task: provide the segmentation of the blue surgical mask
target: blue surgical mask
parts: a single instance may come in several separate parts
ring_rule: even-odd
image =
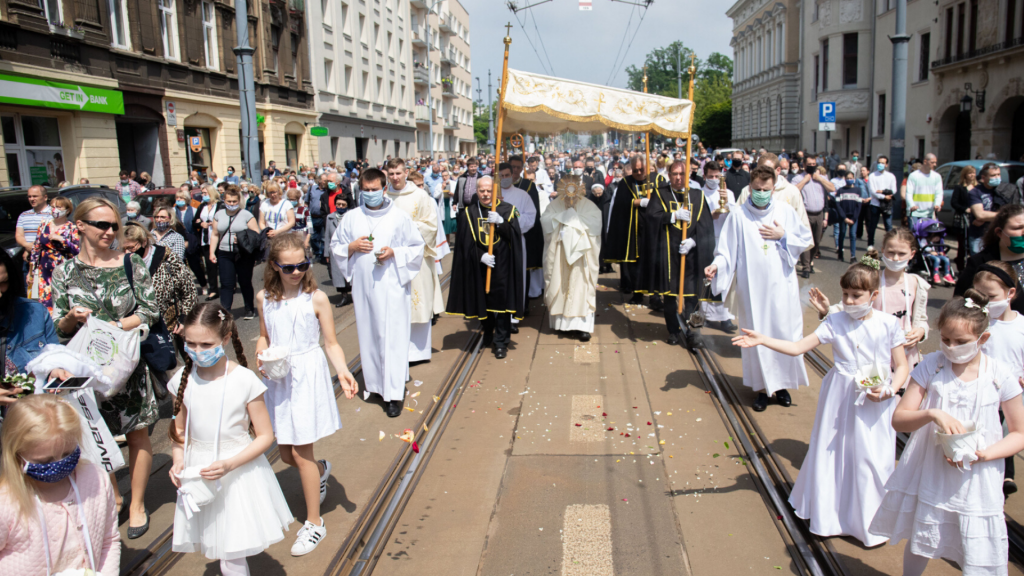
[[[293,207],[298,207],[299,203],[297,200],[296,200],[289,201]]]
[[[233,175],[233,170],[228,170],[227,173],[228,177],[229,176]]]
[[[884,172],[886,165],[883,163],[877,163],[876,168],[877,172]]]
[[[135,219],[138,215],[138,213],[136,212],[127,212],[126,214],[129,219]]]
[[[184,348],[186,352],[196,365],[205,368],[211,367],[218,363],[226,354],[222,344],[210,349],[197,352],[191,349],[189,346],[185,345]]]
[[[989,187],[994,188],[1000,186],[1001,182],[1001,177],[993,177],[989,179]]]
[[[203,195],[202,198],[203,203],[208,203],[210,200],[210,196],[208,195]]]
[[[181,199],[178,199],[175,204],[179,208],[184,208],[186,205],[186,201]]]
[[[333,191],[337,189],[338,187],[336,183],[332,182],[328,182],[327,186],[328,190]]]
[[[724,163],[725,168],[731,168],[732,164],[732,160],[730,159],[726,159],[723,161]]]
[[[81,455],[81,451],[80,447],[76,447],[72,453],[62,459],[52,462],[43,464],[26,462],[23,470],[26,475],[38,481],[48,483],[54,483],[62,481],[69,476],[76,467],[79,461]]]
[[[384,195],[384,190],[383,189],[376,191],[363,191],[362,196],[365,204],[370,207],[373,208],[380,206],[383,201]]]
[[[847,186],[852,186],[855,184],[855,180],[850,179],[846,179],[845,181]]]

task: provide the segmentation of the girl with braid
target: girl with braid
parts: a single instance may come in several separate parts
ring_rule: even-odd
[[[173,465],[170,471],[171,481],[179,488],[175,513],[172,545],[175,552],[202,552],[207,558],[219,561],[223,576],[249,576],[247,557],[257,554],[284,538],[284,533],[293,518],[277,480],[264,454],[275,440],[264,396],[266,388],[260,379],[248,368],[233,316],[218,303],[203,303],[194,307],[182,323],[186,355],[185,367],[172,378],[168,388],[175,395],[174,410],[175,419],[168,432],[172,441]],[[237,362],[229,361],[225,350],[229,343],[234,347]]]

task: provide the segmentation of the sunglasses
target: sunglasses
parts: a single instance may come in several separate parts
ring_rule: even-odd
[[[83,222],[104,232],[111,230],[115,232],[119,231],[120,225],[119,223],[113,222],[101,221],[83,220]]]
[[[311,262],[307,260],[301,263],[292,265],[283,265],[279,263],[275,262],[276,266],[285,274],[293,274],[297,271],[302,272],[306,272],[311,267]]]

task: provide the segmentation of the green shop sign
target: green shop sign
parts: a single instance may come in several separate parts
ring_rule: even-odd
[[[36,106],[57,109],[116,114],[124,114],[124,103],[122,93],[118,91],[64,83],[0,73],[0,103]]]
[[[315,126],[310,128],[310,135],[316,137],[325,137],[329,135],[329,128],[322,126]]]

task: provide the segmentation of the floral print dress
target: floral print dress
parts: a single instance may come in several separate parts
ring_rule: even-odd
[[[92,311],[92,316],[103,321],[115,321],[136,314],[144,325],[151,326],[159,319],[156,295],[148,268],[142,258],[133,254],[131,258],[134,280],[134,291],[129,283],[123,266],[108,268],[96,267],[85,264],[77,256],[63,263],[54,270],[51,285],[57,335],[62,338],[71,338],[75,333],[64,333],[58,323],[74,306],[82,306]],[[159,419],[157,400],[152,385],[146,375],[146,364],[140,360],[135,372],[131,375],[124,389],[115,396],[100,403],[100,412],[113,435],[125,434],[148,427]]]
[[[36,237],[35,244],[30,256],[30,262],[31,268],[27,279],[28,297],[44,304],[53,317],[54,309],[51,291],[51,281],[54,270],[67,260],[76,256],[80,250],[79,233],[77,227],[73,222],[69,221],[61,225],[57,225],[51,221],[41,224]],[[63,242],[56,242],[51,239],[51,234],[58,234],[63,238]]]

